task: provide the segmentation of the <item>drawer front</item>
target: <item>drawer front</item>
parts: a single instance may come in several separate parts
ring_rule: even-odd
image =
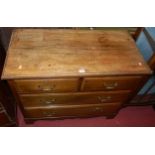
[[[76,92],[78,90],[78,86],[79,82],[78,78],[71,78],[67,79],[52,79],[36,80],[14,80],[15,85],[16,89],[19,93],[31,93],[48,92]]]
[[[60,106],[52,106],[45,108],[41,107],[35,108],[29,108],[25,109],[25,118],[44,118],[48,117],[53,118],[51,117],[55,118],[76,117],[91,116],[108,115],[115,113],[119,108],[120,107],[120,103],[111,103],[102,105],[104,104],[95,105],[97,104],[80,105],[68,106],[70,105]]]
[[[10,122],[7,116],[4,111],[1,111],[0,114],[0,126],[2,126],[9,123]]]
[[[112,90],[131,90],[136,89],[141,81],[141,77],[140,76],[132,77],[128,77],[124,76],[126,77],[105,77],[101,78],[103,77],[95,78],[85,78],[83,82],[81,90],[84,91],[96,91],[109,90],[107,91]]]
[[[84,93],[71,93],[51,94],[47,93],[41,94],[26,94],[20,95],[20,98],[22,103],[24,107],[29,107],[42,106],[46,106],[63,104],[67,105],[84,104],[96,104],[114,102],[123,102],[128,99],[130,92],[131,91],[112,91],[108,92],[102,92]]]

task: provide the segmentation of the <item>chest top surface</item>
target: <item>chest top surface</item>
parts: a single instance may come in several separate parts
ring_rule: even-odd
[[[11,38],[10,45],[8,50],[3,72],[2,79],[23,78],[46,78],[51,77],[74,76],[109,75],[121,75],[144,74],[150,74],[151,71],[145,62],[136,45],[134,41],[128,32],[123,30],[86,30],[44,29],[19,29],[14,31]]]

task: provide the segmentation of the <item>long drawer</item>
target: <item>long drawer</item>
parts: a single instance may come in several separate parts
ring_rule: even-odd
[[[106,115],[110,115],[116,112],[120,107],[121,103],[109,103],[107,104],[97,104],[99,105],[94,104],[78,105],[71,106],[73,105],[55,106],[44,107],[26,108],[25,111],[25,118],[34,118],[32,119],[39,118],[44,118],[48,117],[51,118],[55,118],[76,117],[95,116]]]
[[[74,93],[52,93],[34,94],[24,94],[20,95],[20,98],[22,103],[24,107],[45,106],[53,105],[57,105],[61,104],[65,105],[86,104],[96,104],[114,102],[123,102],[128,99],[129,93],[131,91],[127,91],[127,90],[125,91],[119,91],[101,92],[92,92]]]
[[[96,77],[84,78],[83,85],[82,83],[81,91],[102,91],[109,90],[107,91],[112,90],[132,90],[138,87],[140,82],[141,82],[141,76],[117,76],[119,77],[115,76],[117,77]]]
[[[17,92],[22,93],[38,93],[55,92],[76,92],[78,90],[79,84],[79,79],[77,78],[58,78],[56,79],[44,79],[36,80],[38,79],[32,80],[14,80],[15,87],[17,91]]]

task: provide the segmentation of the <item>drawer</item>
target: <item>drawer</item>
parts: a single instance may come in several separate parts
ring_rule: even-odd
[[[2,126],[6,124],[10,123],[10,122],[7,116],[4,111],[1,111],[0,114],[0,126]]]
[[[58,93],[51,94],[53,93],[35,94],[21,94],[20,97],[22,103],[24,107],[40,106],[44,106],[64,104],[68,104],[72,105],[79,104],[95,104],[114,102],[123,102],[128,99],[130,92],[130,91],[125,90],[127,91],[116,91],[100,92],[80,93],[62,93],[56,94]]]
[[[108,115],[115,113],[119,108],[120,107],[120,103],[111,103],[109,104],[97,104],[99,105],[94,104],[78,105],[70,106],[72,105],[57,106],[43,107],[33,108],[29,108],[25,109],[25,118],[46,118],[44,117],[57,118],[76,117],[91,116]]]
[[[141,77],[139,76],[129,77],[123,76],[121,77],[101,77],[84,78],[84,79],[81,90],[84,91],[96,91],[109,90],[107,91],[112,90],[131,90],[136,89],[139,85],[141,81]]]
[[[78,78],[71,78],[65,79],[65,78],[63,79],[51,79],[35,80],[14,80],[15,85],[16,89],[19,93],[31,93],[48,92],[74,92],[78,90],[79,81]]]

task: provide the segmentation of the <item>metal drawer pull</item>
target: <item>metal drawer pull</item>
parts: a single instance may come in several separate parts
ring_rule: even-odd
[[[103,112],[103,108],[98,107],[94,107],[96,108],[92,111],[98,111]]]
[[[95,110],[100,110],[102,108],[96,107]]]
[[[108,90],[116,88],[118,85],[118,83],[116,82],[112,83],[108,83],[104,82],[104,88],[105,86],[107,90],[108,88]]]
[[[45,101],[45,104],[49,105],[50,104],[54,104],[56,101],[56,99],[51,99],[53,100]]]
[[[106,97],[99,96],[98,98],[100,102],[105,102],[112,99],[112,97],[110,96],[104,96]]]
[[[57,113],[53,112],[43,112],[44,115],[49,116],[49,117],[54,115],[55,114]]]
[[[49,88],[44,88],[41,90],[46,91],[51,91],[53,89]]]
[[[40,84],[38,87],[39,88],[43,91],[51,91],[55,89],[56,85],[48,86],[50,87],[45,87],[41,88]]]

